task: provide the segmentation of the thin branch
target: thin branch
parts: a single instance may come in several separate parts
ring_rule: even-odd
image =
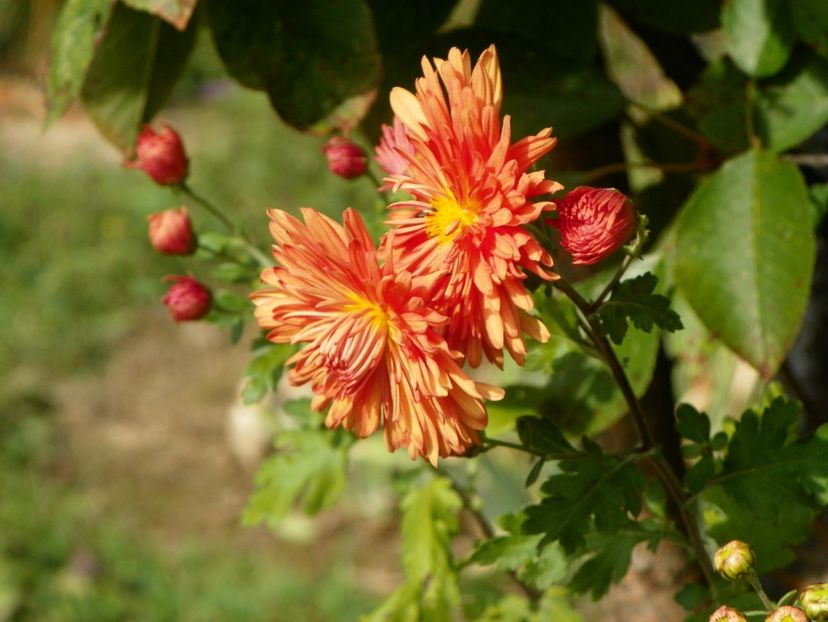
[[[817,153],[815,154],[809,153],[803,154],[786,154],[782,156],[784,160],[794,163],[798,165],[807,166],[814,168],[819,168],[828,167],[828,154],[824,153]]]
[[[709,166],[698,159],[697,161],[674,163],[636,162],[620,162],[608,164],[585,172],[585,181],[592,181],[614,173],[625,172],[631,169],[637,168],[658,170],[663,172],[672,173],[698,171],[704,170]]]
[[[635,258],[631,255],[627,255],[610,281],[591,305],[593,311],[600,307],[621,279]]]
[[[693,129],[686,126],[659,111],[647,106],[634,102],[630,102],[631,105],[640,109],[647,113],[652,119],[691,141],[703,149],[710,149],[714,146],[707,137]]]

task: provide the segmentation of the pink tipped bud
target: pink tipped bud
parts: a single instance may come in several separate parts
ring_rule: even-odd
[[[708,622],[748,622],[744,614],[740,611],[731,607],[722,605],[710,617]]]
[[[629,198],[616,189],[578,187],[571,191],[558,203],[557,210],[559,218],[548,222],[560,230],[560,244],[572,256],[574,264],[593,264],[605,258],[617,250],[628,240],[635,230],[637,220],[635,211]]]
[[[803,610],[797,607],[791,606],[783,606],[774,610],[766,617],[765,622],[809,622],[809,618]],[[818,618],[813,618],[814,620],[818,620]]]
[[[392,127],[385,124],[381,125],[382,137],[375,150],[375,159],[378,165],[389,175],[400,175],[406,173],[410,166],[409,160],[402,154],[407,153],[414,154],[414,148],[407,136],[404,124],[396,115]],[[390,183],[385,186],[390,187]]]
[[[329,171],[346,179],[352,179],[360,176],[365,173],[368,161],[366,154],[362,148],[344,136],[333,136],[322,148],[327,158]]]
[[[154,213],[149,216],[148,234],[152,245],[159,253],[170,255],[189,255],[195,251],[197,243],[186,207],[176,208]]]
[[[174,283],[167,292],[161,301],[168,307],[171,316],[176,322],[197,320],[203,318],[210,310],[212,299],[211,291],[205,286],[192,277],[180,275],[168,275],[163,279]]]
[[[828,621],[828,583],[820,583],[807,586],[801,593],[799,598],[802,608],[809,618],[817,622],[823,622]]]
[[[181,183],[186,179],[188,172],[188,160],[179,134],[166,124],[157,134],[149,125],[145,125],[138,136],[136,144],[136,159],[124,163],[124,166],[143,170],[159,185],[173,185]]]
[[[746,578],[753,574],[756,560],[755,554],[749,545],[741,541],[734,540],[721,547],[714,555],[714,566],[717,572],[726,579],[731,581],[735,581]]]

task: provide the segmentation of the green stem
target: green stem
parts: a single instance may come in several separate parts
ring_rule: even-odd
[[[483,439],[484,447],[484,451],[496,447],[503,447],[512,449],[533,455],[533,456],[546,458],[547,456],[539,452],[537,452],[521,444],[493,438],[487,436]]]
[[[226,215],[223,211],[216,206],[207,199],[193,190],[185,181],[175,187],[175,188],[203,208],[220,222],[230,234],[237,238],[251,256],[263,267],[271,267],[273,263],[247,236],[244,232],[237,227]]]
[[[746,579],[762,601],[763,605],[766,609],[766,613],[771,611],[776,608],[774,604],[768,597],[755,573]]]
[[[651,118],[665,127],[686,138],[702,148],[709,149],[714,147],[706,136],[678,122],[659,111],[636,102],[630,102],[630,104],[646,112]]]
[[[601,306],[621,279],[631,264],[634,258],[632,255],[627,255],[610,281],[591,305],[593,312]]]

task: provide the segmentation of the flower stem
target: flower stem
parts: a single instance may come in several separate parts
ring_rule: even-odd
[[[589,328],[589,336],[604,359],[627,404],[632,419],[645,452],[656,447],[655,440],[646,422],[643,411],[626,374],[613,348],[601,331],[594,314],[593,304],[580,295],[571,285],[561,279],[555,282],[555,286],[573,301],[584,316]],[[656,452],[652,460],[655,472],[674,504],[680,520],[680,525],[692,547],[698,564],[706,581],[711,588],[715,586],[713,569],[697,523],[687,510],[690,499],[671,465],[666,461],[661,453]]]
[[[228,232],[238,239],[252,257],[263,267],[269,267],[273,265],[272,261],[249,239],[245,233],[241,230],[228,218],[224,212],[204,197],[193,190],[185,181],[175,187],[175,188],[203,208],[214,217],[219,220]]]
[[[524,452],[537,457],[547,457],[543,454],[535,451],[521,444],[493,438],[487,436],[483,439],[484,451],[494,447],[505,447]]]
[[[747,581],[756,592],[759,597],[762,601],[763,605],[766,609],[766,612],[769,612],[776,608],[773,602],[769,598],[763,588],[756,574],[754,573],[748,577]]]

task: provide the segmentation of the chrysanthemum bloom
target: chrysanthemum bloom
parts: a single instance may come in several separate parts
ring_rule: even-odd
[[[151,126],[145,125],[137,137],[136,146],[136,159],[124,163],[124,167],[144,170],[158,185],[174,185],[183,182],[188,174],[188,161],[180,135],[170,126],[165,125],[159,132],[155,132]]]
[[[765,622],[809,622],[809,618],[803,610],[794,606],[787,605],[778,608],[773,611],[766,617]],[[819,620],[819,618],[813,618],[813,620]]]
[[[271,231],[276,243],[272,252],[279,266],[262,271],[262,281],[268,286],[252,294],[258,325],[270,331],[267,338],[277,343],[302,343],[307,345],[289,360],[289,380],[297,386],[309,382],[315,395],[311,406],[319,412],[327,407],[326,426],[341,426],[364,438],[384,425],[386,443],[391,451],[404,446],[412,458],[422,455],[435,465],[440,457],[464,454],[469,447],[479,442],[477,431],[484,428],[488,418],[481,398],[501,399],[503,390],[472,381],[461,369],[462,354],[451,351],[437,330],[447,319],[428,305],[440,273],[414,277],[407,271],[395,271],[389,262],[380,267],[374,245],[358,213],[348,208],[344,214],[344,227],[312,209],[302,209],[304,223],[282,211],[270,209]]]
[[[716,610],[709,618],[709,622],[748,622],[744,614],[740,611],[728,606],[723,605]]]
[[[828,620],[828,583],[820,583],[807,586],[801,591],[799,598],[803,609],[810,619],[821,622]]]
[[[188,255],[193,253],[198,245],[186,207],[181,207],[176,209],[170,209],[151,214],[148,218],[148,236],[153,247],[162,254],[175,255]]]
[[[558,183],[545,179],[543,171],[528,172],[529,167],[552,148],[556,142],[548,128],[512,144],[509,115],[500,122],[502,91],[500,70],[495,48],[491,45],[472,68],[469,54],[452,47],[446,60],[434,59],[434,68],[424,57],[422,65],[424,76],[416,80],[416,95],[397,86],[389,95],[394,113],[404,127],[413,152],[397,147],[394,151],[408,161],[408,169],[385,177],[395,190],[406,190],[413,198],[392,205],[391,223],[396,228],[387,249],[402,267],[420,275],[447,268],[440,307],[450,319],[445,334],[450,347],[464,352],[470,365],[476,367],[483,356],[501,366],[504,347],[519,364],[526,354],[523,332],[543,342],[549,335],[544,325],[529,313],[534,304],[523,283],[526,269],[546,279],[556,278],[549,270],[553,259],[524,227],[554,206],[551,202],[533,200],[562,188]]]
[[[162,280],[174,282],[161,301],[168,307],[171,316],[176,322],[197,320],[202,318],[209,312],[212,302],[212,296],[210,290],[193,277],[182,275],[168,275]]]
[[[610,255],[626,243],[635,230],[637,222],[636,213],[629,198],[616,189],[606,188],[578,187],[567,194],[557,205],[558,219],[548,221],[560,230],[560,245],[572,256],[573,264],[594,264]]]
[[[322,149],[326,156],[329,170],[336,175],[346,179],[353,179],[364,174],[367,168],[367,155],[361,147],[349,139],[343,136],[333,136],[326,143]]]
[[[377,164],[390,176],[406,174],[409,168],[409,158],[402,154],[414,154],[414,148],[408,138],[405,127],[398,117],[394,117],[393,127],[383,124],[381,125],[382,135],[380,142],[375,149],[375,157]],[[392,185],[387,184],[384,190]]]

